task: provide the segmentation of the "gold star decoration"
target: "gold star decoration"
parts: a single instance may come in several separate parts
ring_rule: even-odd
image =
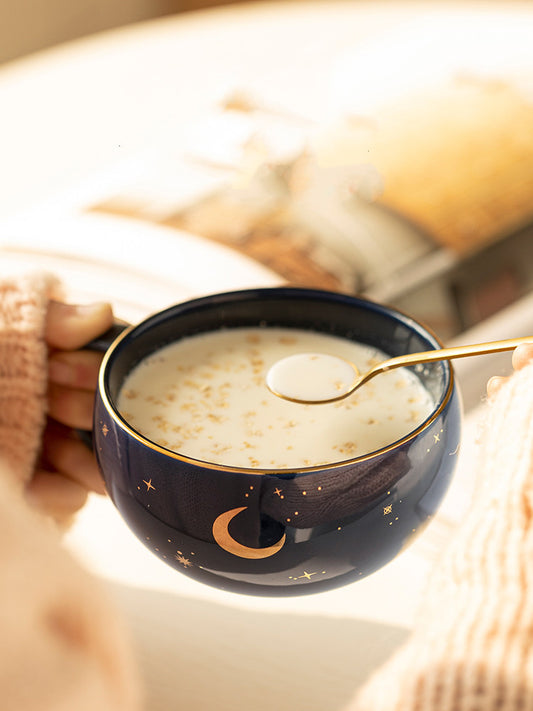
[[[105,438],[107,435],[109,431],[109,429],[105,423],[104,422],[101,428],[101,431]]]
[[[277,487],[274,491],[274,494],[279,495],[277,496],[281,497],[282,490],[278,488]]]
[[[190,560],[185,557],[179,552],[173,557],[178,561],[178,563],[182,564],[185,568],[192,567],[193,564],[192,564]]]
[[[383,515],[388,515],[388,514],[392,513],[392,504],[389,504],[389,505],[383,508]]]
[[[151,477],[149,481],[143,480],[143,482],[147,487],[147,493],[150,489],[155,490],[155,488],[152,484],[152,482]]]
[[[298,576],[289,576],[289,579],[295,581],[306,578],[304,579],[310,580],[312,576],[318,574],[318,571],[313,572],[309,573],[305,570],[302,575]],[[322,576],[323,575],[327,574],[325,570],[321,571]]]

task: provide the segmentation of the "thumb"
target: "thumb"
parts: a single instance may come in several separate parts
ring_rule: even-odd
[[[77,350],[111,327],[113,323],[113,315],[111,305],[107,303],[97,303],[85,305],[70,305],[55,301],[50,301],[47,314],[45,333],[46,342],[52,347],[63,350]]]

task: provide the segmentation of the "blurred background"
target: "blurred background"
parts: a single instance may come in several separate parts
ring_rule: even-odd
[[[19,0],[15,2],[0,2],[0,62],[8,61],[37,50],[86,35],[131,23],[179,12],[232,3],[218,0]]]

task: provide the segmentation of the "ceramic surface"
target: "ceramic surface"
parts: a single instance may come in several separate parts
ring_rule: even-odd
[[[96,453],[110,496],[131,529],[155,555],[190,577],[225,590],[264,595],[298,595],[325,590],[365,577],[395,557],[425,526],[438,507],[452,476],[459,444],[461,414],[458,394],[450,365],[445,362],[428,364],[416,372],[435,398],[436,410],[418,429],[388,447],[362,457],[322,467],[278,471],[234,468],[194,460],[167,450],[143,438],[124,421],[116,409],[116,399],[125,376],[142,358],[168,343],[185,336],[221,328],[264,325],[302,328],[330,333],[367,343],[393,356],[441,347],[434,335],[408,317],[378,304],[341,294],[306,289],[268,288],[217,294],[176,305],[125,331],[108,349],[102,367],[96,404],[94,433]]]

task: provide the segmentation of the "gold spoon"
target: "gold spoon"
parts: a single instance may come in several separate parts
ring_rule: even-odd
[[[454,347],[407,354],[389,359],[377,364],[362,375],[354,364],[340,357],[318,353],[300,353],[278,360],[268,371],[266,381],[268,388],[278,397],[301,404],[322,404],[335,402],[347,397],[364,384],[377,375],[399,367],[476,355],[480,355],[508,351],[524,343],[533,343],[533,336],[477,344]]]

